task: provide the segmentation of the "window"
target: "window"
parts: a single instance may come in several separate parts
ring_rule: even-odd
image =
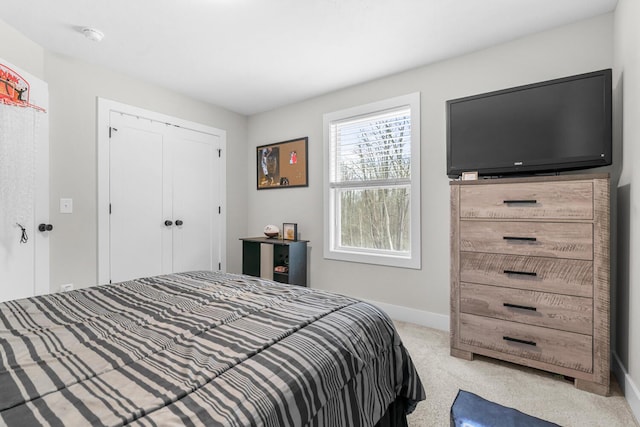
[[[325,174],[325,231],[324,258],[420,269],[420,126],[419,93],[408,95],[331,113],[324,114]]]

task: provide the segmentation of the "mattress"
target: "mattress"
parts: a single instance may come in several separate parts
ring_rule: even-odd
[[[401,398],[410,412],[426,396],[416,370],[390,319],[375,306],[342,295],[245,276],[205,271],[166,275],[0,303],[0,425],[105,426],[127,425],[142,426],[372,426],[382,417],[389,405]]]

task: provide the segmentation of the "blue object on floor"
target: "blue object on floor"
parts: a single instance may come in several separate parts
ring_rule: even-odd
[[[450,416],[450,423],[451,427],[559,427],[558,425],[526,414],[514,409],[505,407],[482,398],[472,393],[460,389],[451,407]]]

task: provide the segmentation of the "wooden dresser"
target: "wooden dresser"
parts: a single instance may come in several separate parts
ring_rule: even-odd
[[[451,355],[471,360],[475,353],[572,377],[577,388],[603,395],[609,394],[610,358],[610,334],[609,179],[608,174],[572,175],[451,182]]]

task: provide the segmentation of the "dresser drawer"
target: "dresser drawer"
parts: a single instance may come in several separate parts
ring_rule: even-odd
[[[593,225],[589,223],[566,223],[491,221],[460,221],[460,251],[499,253],[529,256],[538,256],[590,260],[593,256]]]
[[[550,219],[560,219],[589,220],[593,218],[593,186],[591,182],[579,181],[572,182],[526,183],[509,183],[489,185],[474,185],[460,186],[460,218],[531,219],[539,218]]]
[[[593,321],[592,298],[579,297],[517,289],[460,282],[460,312],[511,321],[589,335],[593,333]]]
[[[593,367],[592,356],[592,336],[557,330],[468,314],[462,312],[459,317],[459,333],[460,341],[465,344],[509,354],[519,357],[551,364],[584,372],[592,372]]]
[[[533,257],[475,252],[460,252],[460,281],[467,282],[557,293],[562,294],[586,297],[593,297],[593,265],[592,261],[556,258]]]

